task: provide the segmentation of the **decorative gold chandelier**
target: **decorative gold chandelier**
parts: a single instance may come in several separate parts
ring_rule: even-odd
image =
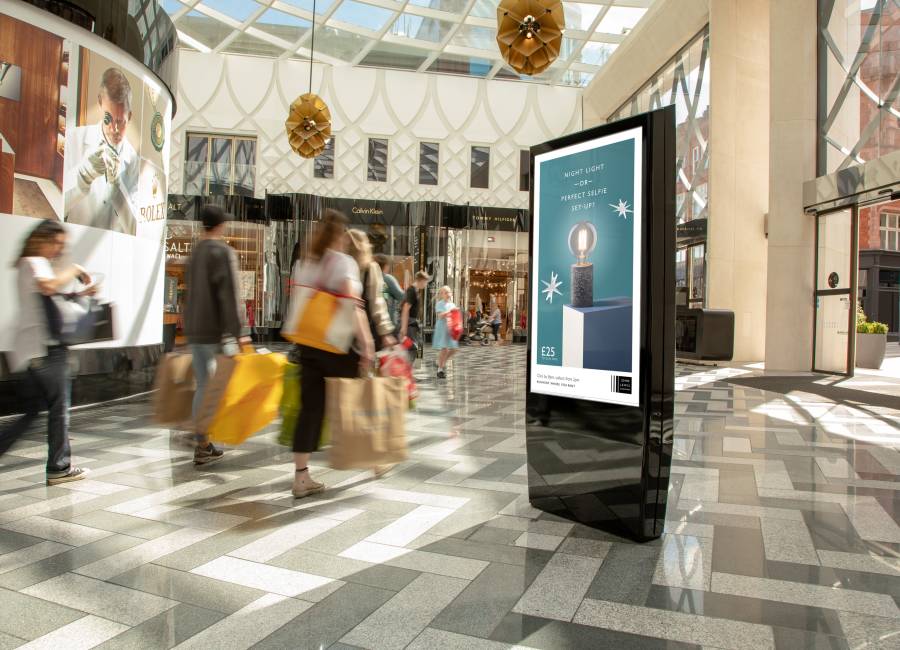
[[[506,62],[517,72],[528,75],[535,75],[547,69],[558,58],[565,26],[565,18],[562,2],[558,0],[501,0],[497,10],[497,43]]]
[[[285,124],[290,145],[294,151],[304,158],[314,158],[323,152],[331,135],[331,117],[329,109],[322,98],[312,92],[299,96],[291,105],[289,115]]]
[[[314,158],[323,152],[331,136],[331,117],[329,109],[322,98],[312,92],[312,83],[314,58],[316,2],[314,0],[310,55],[309,92],[300,96],[291,104],[288,117],[285,123],[286,130],[291,148],[303,158]]]

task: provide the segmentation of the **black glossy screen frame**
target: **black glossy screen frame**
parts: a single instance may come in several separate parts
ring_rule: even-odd
[[[530,501],[538,508],[598,528],[644,540],[657,538],[663,533],[674,425],[675,299],[675,108],[670,106],[531,147],[531,169],[535,171],[535,156],[635,128],[642,129],[642,164],[641,285],[639,294],[641,308],[638,407],[532,393],[531,388],[532,330],[536,305],[530,304],[528,324],[528,360],[526,374],[527,439]],[[625,457],[624,462],[597,463],[591,471],[575,465],[588,465],[586,460],[571,464],[571,480],[553,483],[545,478],[566,471],[562,458],[546,453],[544,448],[548,439],[572,444],[572,451],[583,451],[586,457]],[[530,278],[536,278],[536,261],[533,256],[535,229],[533,218],[529,234]],[[535,190],[533,181],[530,191],[530,210],[534,210]],[[600,477],[592,483],[587,477]]]

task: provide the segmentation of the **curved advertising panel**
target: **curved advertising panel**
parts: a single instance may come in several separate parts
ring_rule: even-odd
[[[66,222],[69,235],[68,249],[59,264],[75,261],[104,279],[98,298],[114,303],[116,340],[92,346],[114,348],[154,345],[162,343],[162,321],[165,219],[172,101],[167,89],[145,68],[98,37],[27,5],[10,5],[0,12],[0,155],[0,300],[10,307],[0,311],[0,350],[9,351],[17,317],[14,263],[26,234],[45,218]]]

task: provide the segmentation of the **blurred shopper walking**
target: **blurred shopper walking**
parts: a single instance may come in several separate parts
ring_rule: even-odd
[[[348,246],[347,251],[357,263],[362,283],[362,299],[373,340],[376,350],[389,348],[396,344],[396,340],[393,335],[395,327],[390,317],[384,295],[385,283],[382,274],[381,266],[372,258],[371,247],[367,234],[360,230],[353,229],[348,232]]]
[[[67,347],[61,343],[62,315],[51,299],[68,291],[73,281],[79,280],[87,286],[91,281],[89,274],[80,266],[74,264],[57,273],[51,263],[61,257],[66,243],[66,232],[63,225],[55,220],[45,220],[38,224],[26,238],[21,252],[14,265],[18,272],[17,285],[19,309],[14,349],[9,353],[12,371],[20,373],[24,391],[33,398],[26,406],[26,413],[0,432],[0,455],[6,452],[38,416],[39,402],[43,402],[48,410],[48,458],[46,466],[46,484],[52,485],[84,479],[89,470],[72,466],[68,432],[70,397],[70,383]],[[80,295],[92,294],[94,290],[89,288]]]
[[[324,484],[313,480],[308,469],[310,454],[319,448],[325,409],[325,377],[353,378],[359,376],[361,368],[368,371],[374,360],[374,344],[366,314],[361,303],[354,311],[356,339],[354,347],[345,355],[304,345],[300,345],[301,387],[301,409],[298,416],[293,446],[295,466],[295,474],[292,492],[297,499],[325,490]],[[342,213],[327,209],[311,247],[309,257],[301,262],[293,273],[294,285],[313,287],[336,294],[361,298],[363,291],[358,264],[346,252],[348,242],[347,219]]]
[[[439,351],[438,361],[437,378],[442,379],[446,377],[445,369],[447,363],[458,350],[458,342],[450,334],[448,324],[448,316],[457,308],[453,301],[452,291],[449,286],[443,286],[438,292],[437,301],[435,306],[436,318],[432,342],[432,346],[435,351]]]
[[[389,272],[390,268],[389,260],[387,256],[383,254],[378,254],[373,257],[380,268],[384,284],[383,291],[383,295],[388,311],[389,316],[394,325],[395,333],[400,324],[400,309],[404,296],[404,292],[397,279]]]
[[[187,290],[184,327],[192,356],[192,362],[196,386],[192,412],[194,423],[198,421],[207,383],[215,372],[217,355],[237,352],[238,344],[251,343],[243,323],[238,280],[238,265],[236,253],[224,240],[226,225],[230,218],[220,207],[206,204],[201,210],[200,217],[204,230],[201,240],[194,248],[187,269]],[[212,444],[205,431],[196,430],[190,440],[195,445],[194,464],[202,465],[221,460],[224,452]]]
[[[418,271],[413,284],[406,289],[401,309],[399,333],[398,337],[402,343],[408,336],[414,344],[416,350],[421,349],[422,343],[421,339],[420,308],[419,292],[425,289],[430,279],[429,275],[424,271]]]

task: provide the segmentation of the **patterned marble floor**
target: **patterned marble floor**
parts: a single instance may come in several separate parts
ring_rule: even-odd
[[[290,497],[291,459],[266,431],[202,472],[192,466],[189,454],[170,444],[169,432],[151,424],[146,403],[120,404],[73,415],[73,442],[78,462],[93,469],[91,480],[50,488],[43,486],[44,442],[36,432],[0,461],[0,648],[449,648],[900,648],[900,532],[896,491],[900,466],[900,411],[762,391],[728,382],[745,370],[679,367],[677,434],[666,536],[642,546],[543,514],[527,504],[523,400],[525,357],[522,346],[463,349],[448,379],[440,384],[423,376],[419,410],[408,418],[412,458],[382,481],[366,473],[328,471],[324,457],[316,457],[317,475],[330,486],[323,496],[297,501]]]

